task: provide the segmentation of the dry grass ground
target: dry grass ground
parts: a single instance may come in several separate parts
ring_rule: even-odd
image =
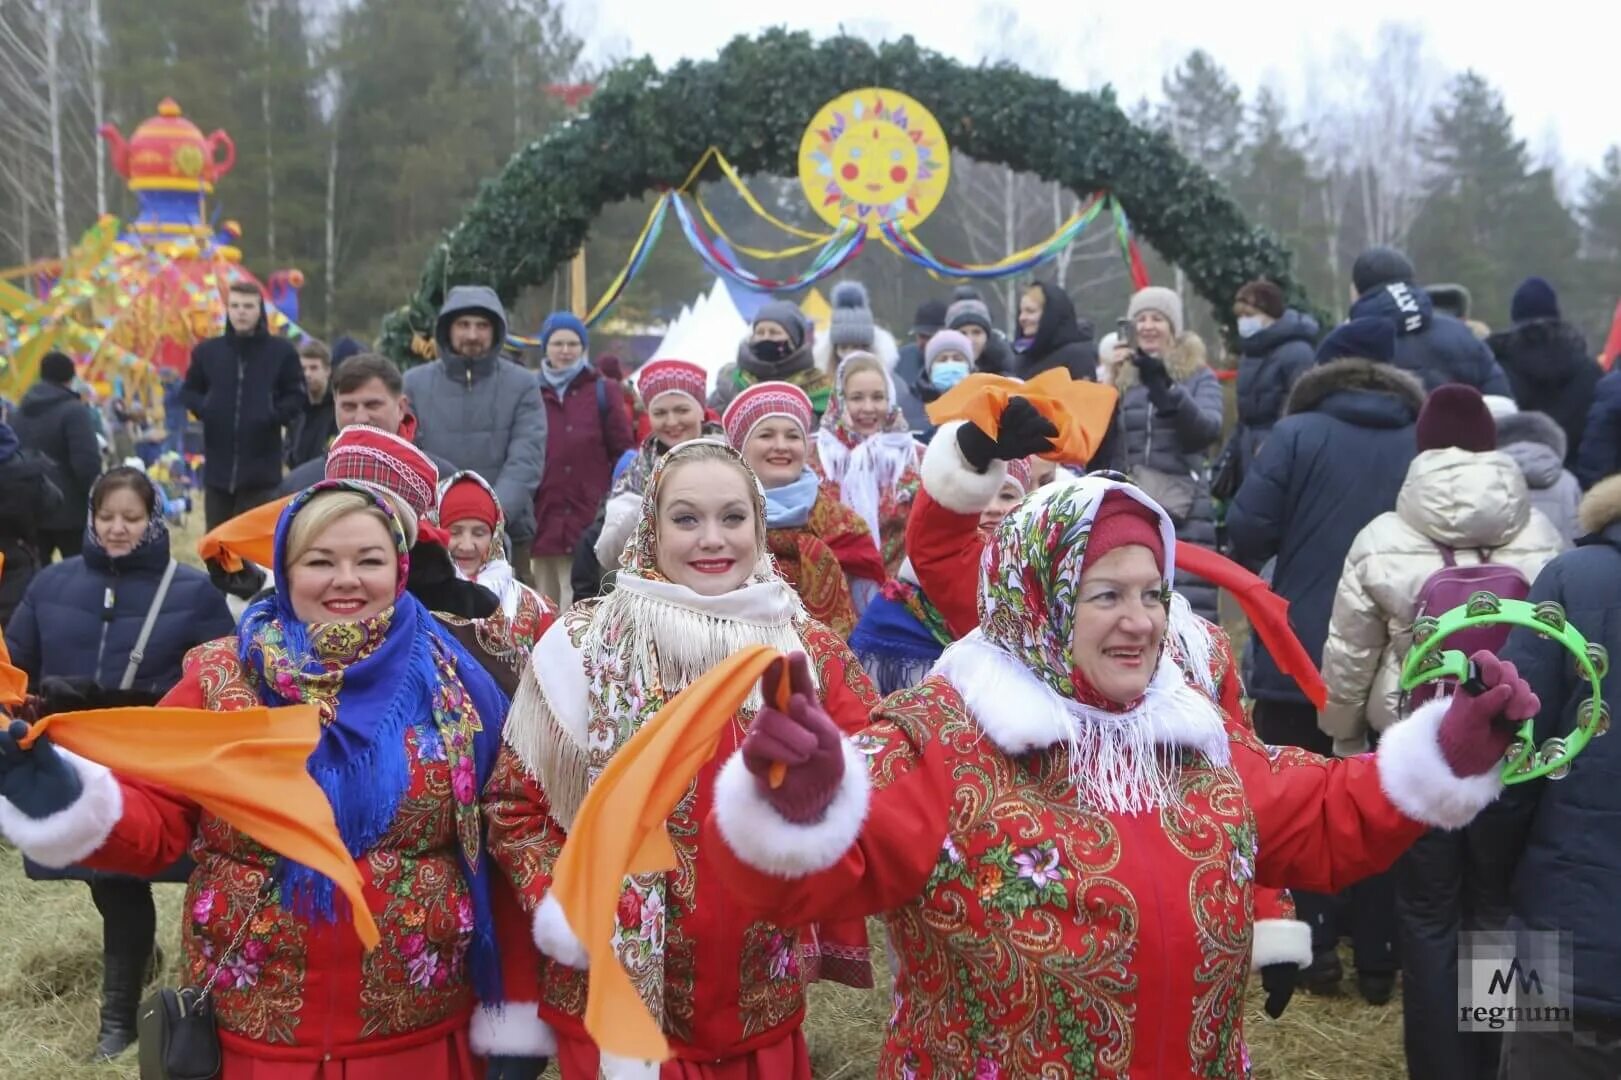
[[[135,1080],[138,1071],[131,1055],[111,1065],[91,1066],[82,1062],[95,1037],[100,971],[100,923],[84,884],[73,882],[29,882],[23,875],[19,855],[0,842],[0,1080]],[[1260,987],[1251,986],[1246,1029],[1259,1080],[1402,1080],[1400,997],[1384,1008],[1371,1008],[1354,996],[1321,998],[1298,992],[1282,1020],[1272,1021],[1260,1010]],[[818,1080],[871,1080],[874,1068],[891,1004],[886,990],[859,991],[821,984],[812,989],[807,1035]],[[182,886],[157,886],[159,941],[168,959],[164,979],[176,979]],[[174,530],[175,557],[189,562],[202,525],[199,511],[187,527]],[[1245,627],[1229,621],[1239,648]],[[881,932],[874,923],[876,952],[882,964]],[[888,985],[887,973],[879,972],[880,987]]]

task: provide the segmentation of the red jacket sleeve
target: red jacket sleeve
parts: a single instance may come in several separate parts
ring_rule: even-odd
[[[926,487],[919,490],[907,524],[906,551],[923,592],[941,613],[954,637],[961,638],[978,626],[978,585],[983,539],[978,530],[979,513],[958,513],[943,506],[932,497]]]

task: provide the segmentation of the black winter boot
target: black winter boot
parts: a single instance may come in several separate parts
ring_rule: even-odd
[[[104,971],[99,1034],[92,1061],[111,1060],[135,1043],[137,1038],[136,1021],[137,1011],[153,958],[151,954],[106,953],[104,957]]]

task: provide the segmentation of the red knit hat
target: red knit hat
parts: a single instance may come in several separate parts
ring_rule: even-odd
[[[659,397],[667,393],[681,393],[691,398],[702,409],[705,401],[708,376],[704,368],[692,362],[674,359],[655,360],[643,366],[637,374],[636,384],[644,402],[649,406]]]
[[[1134,544],[1146,547],[1153,553],[1156,564],[1163,573],[1165,562],[1165,553],[1160,519],[1153,510],[1122,490],[1114,489],[1105,494],[1094,516],[1081,568],[1083,573],[1088,565],[1116,548]]]
[[[1478,390],[1465,384],[1447,384],[1437,388],[1428,395],[1418,415],[1416,433],[1417,447],[1420,452],[1453,447],[1472,452],[1488,452],[1496,449],[1497,440],[1496,427],[1489,408]]]
[[[500,520],[499,510],[495,499],[485,484],[472,476],[465,476],[452,482],[441,497],[439,508],[439,522],[446,528],[459,521],[474,520],[484,524],[493,531],[497,528]]]
[[[810,398],[800,387],[784,382],[762,382],[749,387],[737,395],[724,412],[723,423],[727,437],[734,448],[741,449],[754,428],[766,419],[777,417],[789,419],[797,423],[808,437],[813,430],[814,408]]]
[[[325,478],[356,481],[392,492],[404,500],[420,519],[424,519],[434,510],[439,473],[432,460],[413,444],[381,429],[366,425],[352,425],[339,431],[327,454]]]

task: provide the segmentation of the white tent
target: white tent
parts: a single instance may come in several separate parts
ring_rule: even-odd
[[[748,332],[749,324],[739,311],[723,281],[718,276],[709,292],[700,295],[690,308],[685,307],[669,327],[664,337],[650,359],[683,359],[697,364],[708,370],[711,389],[719,369],[736,358],[738,347]]]

